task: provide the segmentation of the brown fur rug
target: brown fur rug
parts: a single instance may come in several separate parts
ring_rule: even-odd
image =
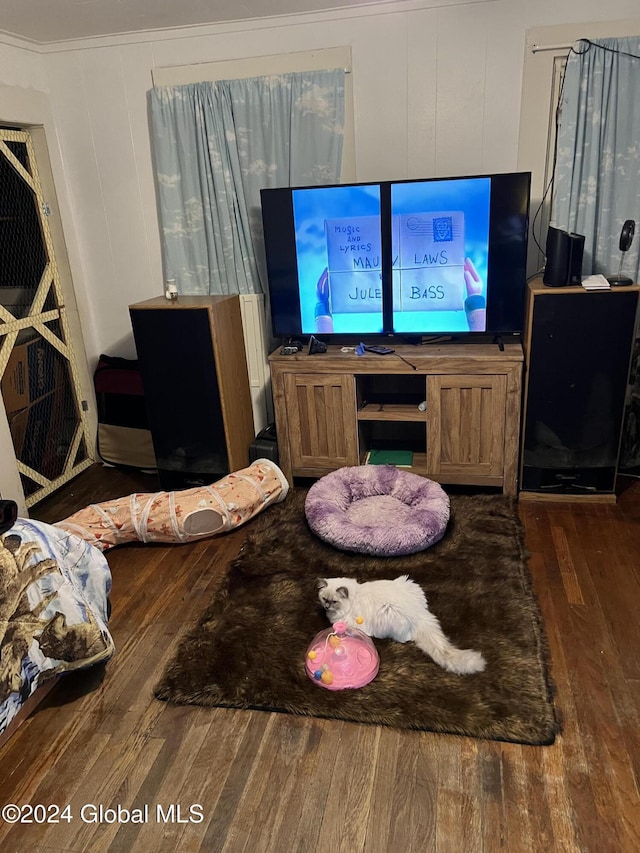
[[[250,523],[246,543],[194,630],[181,640],[176,654],[156,688],[156,697],[178,703],[260,709],[540,745],[553,743],[558,728],[551,696],[545,636],[526,563],[522,530],[514,500],[498,495],[452,495],[449,526],[443,539],[427,551],[408,556],[380,558],[342,552],[321,541],[309,530],[304,513],[304,490],[298,489]],[[406,573],[424,588],[431,609],[452,641],[460,647],[472,647],[484,655],[488,664],[485,672],[461,677],[444,671],[413,645],[374,639],[380,658],[379,674],[371,683],[357,690],[329,691],[310,680],[305,673],[305,652],[315,634],[329,625],[317,599],[316,577],[352,576],[361,581],[395,577]]]

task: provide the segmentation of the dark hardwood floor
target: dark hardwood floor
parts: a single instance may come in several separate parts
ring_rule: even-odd
[[[373,852],[571,851],[636,853],[640,848],[640,480],[622,479],[616,504],[524,502],[520,504],[534,582],[547,631],[563,732],[554,745],[540,748],[260,712],[173,706],[156,700],[151,692],[179,637],[204,608],[216,579],[241,546],[245,530],[186,546],[124,546],[109,553],[113,579],[111,627],[118,652],[106,666],[64,677],[0,752],[0,803],[70,805],[71,820],[53,824],[11,825],[0,821],[0,851],[268,851]],[[89,503],[157,487],[155,477],[95,466],[31,511],[34,518],[56,522]],[[99,808],[139,809],[150,805],[145,822],[92,822]]]

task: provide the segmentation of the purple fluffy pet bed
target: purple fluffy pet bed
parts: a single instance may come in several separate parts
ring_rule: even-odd
[[[426,549],[443,537],[450,515],[449,497],[438,483],[390,465],[365,465],[339,469],[323,477],[310,487],[305,502],[305,514],[311,530],[321,539],[342,550],[384,556],[396,556],[410,554]]]

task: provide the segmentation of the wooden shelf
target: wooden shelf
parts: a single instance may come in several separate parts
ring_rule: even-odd
[[[426,412],[420,411],[417,406],[405,404],[389,404],[367,403],[358,409],[357,417],[359,421],[384,421],[409,422],[426,422]]]
[[[427,476],[427,457],[426,453],[413,452],[413,463],[410,467],[400,466],[402,470],[405,470],[423,476]],[[366,452],[365,451],[359,463],[365,465]]]

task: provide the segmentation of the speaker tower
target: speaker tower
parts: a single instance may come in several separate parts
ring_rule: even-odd
[[[639,292],[639,285],[590,293],[580,286],[549,290],[536,278],[529,285],[525,350],[526,372],[520,487],[523,492],[582,495],[614,494],[621,434]]]
[[[550,286],[559,286],[580,285],[582,280],[582,267],[585,237],[579,234],[572,233],[549,226],[547,235],[546,250],[546,261],[543,282]]]

